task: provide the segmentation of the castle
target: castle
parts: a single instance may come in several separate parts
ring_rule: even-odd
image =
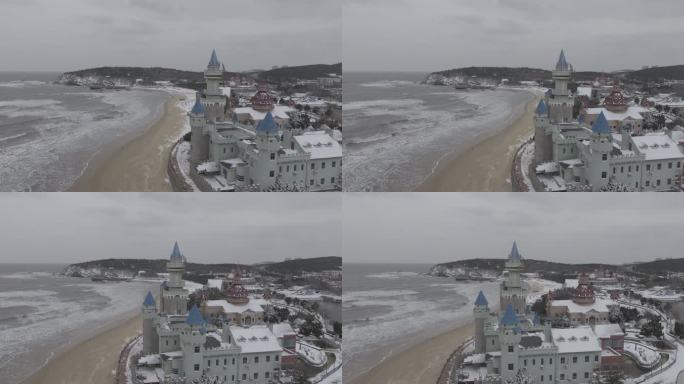
[[[342,146],[332,137],[333,133],[329,128],[317,129],[296,129],[287,126],[289,107],[275,106],[266,86],[260,86],[252,100],[252,106],[247,108],[231,109],[224,90],[221,86],[223,70],[214,50],[204,74],[206,89],[197,94],[195,104],[188,114],[191,128],[190,175],[200,189],[209,191],[270,190],[327,191],[341,189],[341,174]],[[245,124],[242,115],[250,115],[256,126]]]
[[[572,116],[575,99],[568,87],[573,67],[567,63],[565,55],[562,51],[552,74],[555,86],[537,106],[534,118],[534,142],[535,146],[534,161],[537,177],[547,191],[585,190],[597,191],[615,189],[641,191],[663,191],[672,190],[682,174],[684,158],[676,143],[665,132],[642,133],[643,118],[647,110],[641,106],[630,105],[617,86],[604,100],[602,108],[588,108],[580,110],[577,119]]]
[[[496,384],[529,382],[540,383],[589,383],[601,372],[622,369],[622,351],[624,335],[618,325],[599,322],[576,324],[567,328],[554,328],[550,321],[542,322],[540,318],[528,309],[527,302],[528,286],[521,278],[524,262],[515,242],[506,262],[500,289],[500,303],[504,313],[498,314],[490,312],[488,300],[481,290],[475,299],[473,311],[475,325],[474,330],[473,353],[465,358],[459,374],[459,383],[481,383]],[[587,304],[593,294],[583,288],[576,293]]]
[[[145,376],[145,383],[163,382],[168,378],[178,378],[192,380],[202,377],[214,378],[217,383],[228,383],[247,382],[259,384],[275,382],[281,371],[281,356],[284,352],[279,339],[268,326],[259,321],[250,321],[248,326],[243,321],[239,326],[228,319],[215,319],[211,322],[206,321],[196,304],[187,310],[189,293],[182,278],[185,268],[186,260],[176,243],[167,264],[168,280],[161,283],[158,297],[160,302],[158,307],[152,293],[148,292],[142,305],[143,323],[143,338],[142,355],[138,362],[137,374]]]

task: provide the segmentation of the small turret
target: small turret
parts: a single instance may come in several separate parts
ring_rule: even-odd
[[[150,290],[148,292],[143,302],[142,310],[143,314],[143,355],[158,353],[158,338],[154,324],[157,315],[156,302]]]
[[[593,191],[597,191],[609,184],[609,171],[610,167],[609,158],[613,147],[612,142],[612,131],[604,114],[602,111],[592,126],[592,131],[590,147],[590,153],[587,179]]]
[[[474,333],[475,343],[475,353],[484,353],[486,350],[485,323],[486,320],[489,316],[489,309],[487,300],[482,291],[479,291],[478,295],[474,303],[474,307],[473,311],[475,320],[475,329]]]

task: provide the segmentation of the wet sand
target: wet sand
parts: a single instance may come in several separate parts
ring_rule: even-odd
[[[115,384],[115,373],[120,353],[127,339],[136,336],[141,329],[142,319],[141,315],[137,315],[118,324],[89,339],[84,341],[65,351],[27,379],[20,384]]]
[[[519,144],[528,138],[534,131],[533,119],[535,107],[540,98],[536,97],[526,105],[524,114],[499,133],[484,140],[452,158],[445,159],[431,176],[415,190],[422,192],[439,192],[464,191],[487,192],[492,191],[509,192],[513,189],[510,181],[512,164],[515,152]]]
[[[446,362],[453,352],[459,346],[469,337],[473,335],[473,324],[469,324],[441,334],[393,355],[361,376],[350,381],[344,380],[348,384],[393,384],[436,383]]]
[[[72,191],[118,191],[163,192],[172,191],[172,187],[168,180],[167,165],[171,146],[183,131],[185,123],[185,114],[177,104],[182,96],[172,95],[166,103],[163,116],[142,134],[123,144],[118,142],[99,154],[89,164],[84,172],[69,190]]]

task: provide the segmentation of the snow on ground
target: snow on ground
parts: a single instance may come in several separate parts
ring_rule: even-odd
[[[656,350],[645,345],[631,341],[625,341],[624,345],[624,349],[626,353],[638,360],[640,364],[647,366],[651,366],[657,363],[660,359],[660,353]]]
[[[185,180],[191,187],[193,191],[198,191],[200,190],[192,179],[189,174],[190,168],[190,149],[191,147],[189,142],[185,141],[179,143],[176,149],[175,154],[177,163],[183,176]]]
[[[185,285],[185,289],[186,289],[190,292],[188,293],[193,293],[199,290],[203,289],[204,286],[201,284],[190,281],[184,280]]]
[[[341,352],[337,351],[338,352],[334,352],[335,356],[335,360],[334,364],[326,368],[326,369],[315,376],[309,379],[309,383],[320,384],[342,384],[342,371],[343,373],[342,365],[343,361],[342,359]]]
[[[527,303],[532,304],[542,296],[552,290],[560,289],[562,286],[562,284],[552,281],[539,278],[526,278],[525,281],[529,284],[530,290],[529,294],[527,296]]]
[[[529,171],[531,165],[534,158],[535,142],[524,144],[523,150],[521,157],[521,171],[523,176],[523,180],[524,184],[528,187],[528,192],[535,192],[534,187],[530,178]]]
[[[299,356],[303,358],[309,363],[314,366],[320,366],[324,365],[327,361],[327,357],[324,351],[314,346],[301,342],[297,342],[296,347],[296,352]]]

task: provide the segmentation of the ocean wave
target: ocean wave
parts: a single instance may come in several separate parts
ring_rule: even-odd
[[[53,105],[61,104],[62,102],[58,100],[50,99],[14,99],[12,100],[0,101],[0,107],[7,107],[30,108],[37,108],[46,106]]]
[[[50,84],[50,83],[42,81],[11,81],[7,82],[0,82],[0,87],[19,88],[23,88],[31,86],[37,86]]]
[[[3,142],[15,139],[26,136],[29,133],[24,132],[19,134],[0,138],[0,143]],[[0,277],[2,277],[1,275]]]
[[[379,81],[364,83],[360,84],[361,87],[366,87],[387,88],[392,88],[401,86],[415,84],[411,81],[399,80],[383,80]]]
[[[389,99],[381,99],[361,101],[357,101],[345,102],[343,105],[343,112],[363,110],[376,110],[381,109],[384,111],[388,111],[406,108],[412,106],[418,106],[425,103],[423,100],[411,98],[405,99],[397,99],[393,100]]]
[[[366,275],[365,277],[369,278],[388,279],[398,279],[402,277],[412,276],[416,276],[420,275],[419,273],[415,272],[385,272],[383,273]]]

